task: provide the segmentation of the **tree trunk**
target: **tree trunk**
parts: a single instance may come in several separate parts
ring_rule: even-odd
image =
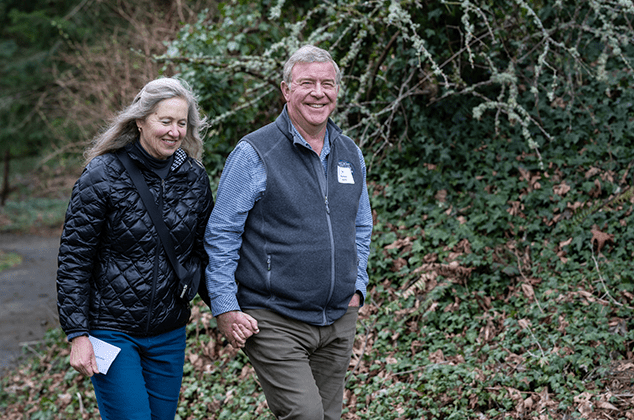
[[[10,153],[10,149],[6,149],[4,157],[4,164],[3,183],[3,187],[2,191],[0,195],[0,207],[3,207],[5,205],[6,199],[9,193],[9,173]]]

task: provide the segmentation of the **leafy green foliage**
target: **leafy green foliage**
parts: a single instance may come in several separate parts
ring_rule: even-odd
[[[58,159],[51,165],[40,165],[40,157],[16,159],[11,161],[9,167],[10,192],[8,201],[0,209],[0,232],[43,233],[48,231],[56,235],[63,223],[71,190],[81,171],[81,164],[78,158],[72,159]],[[4,165],[0,165],[0,172],[4,172]]]
[[[87,143],[113,114],[129,103],[144,84],[160,75],[159,68],[151,56],[165,51],[164,42],[176,33],[181,24],[194,18],[204,0],[187,0],[171,3],[160,0],[103,1],[67,0],[48,1],[38,0],[29,1],[3,0],[0,4],[0,112],[0,152],[9,150],[13,157],[38,156],[44,160],[81,154]],[[213,6],[216,1],[205,1],[206,8]]]
[[[42,116],[34,109],[45,88],[53,80],[50,70],[53,62],[52,55],[59,46],[57,32],[52,23],[54,17],[67,13],[72,6],[73,1],[60,1],[53,5],[46,1],[25,2],[5,0],[0,9],[1,36],[0,45],[0,112],[0,123],[3,127],[0,137],[0,150],[4,151],[8,146],[14,154],[28,154],[40,149],[48,140],[44,125],[31,124]]]
[[[633,154],[628,147],[632,125],[632,47],[626,37],[633,10],[613,2],[536,4],[521,2],[365,2],[347,1],[305,5],[304,14],[285,2],[261,4],[249,12],[242,2],[226,2],[217,22],[201,16],[197,25],[187,28],[161,59],[177,65],[199,87],[202,74],[213,74],[215,81],[232,81],[234,90],[218,92],[214,84],[207,85],[213,101],[204,106],[217,108],[211,140],[212,152],[224,155],[243,134],[274,119],[280,109],[278,86],[284,57],[304,42],[315,43],[330,50],[345,74],[336,120],[367,154],[372,207],[376,213],[370,264],[371,288],[353,359],[356,369],[346,392],[347,418],[488,418],[547,410],[558,418],[585,407],[577,397],[591,391],[599,402],[608,400],[587,378],[595,371],[605,376],[614,358],[631,358],[631,322],[626,309],[632,305],[628,217],[631,213],[631,195],[618,195],[628,187]],[[203,48],[189,40],[210,40]],[[583,26],[573,16],[586,16]],[[615,324],[627,326],[615,334]]]
[[[68,199],[40,199],[31,199],[18,202],[9,201],[5,206],[0,209],[0,231],[22,231],[35,230],[43,228],[56,228],[62,225],[64,220],[64,216],[68,203]]]
[[[368,165],[368,181],[375,222],[369,267],[370,282],[366,304],[362,309],[345,392],[344,419],[594,418],[602,415],[626,420],[634,415],[631,399],[633,370],[634,244],[632,181],[634,116],[633,112],[631,22],[634,10],[627,2],[432,1],[346,1],[289,3],[281,1],[223,3],[217,13],[201,13],[196,23],[186,25],[159,61],[174,66],[201,94],[201,104],[213,122],[208,138],[205,162],[215,183],[226,156],[242,135],[275,119],[283,106],[278,90],[283,59],[300,44],[311,42],[329,49],[344,71],[343,84],[335,120],[363,149]],[[271,418],[255,376],[244,355],[224,344],[209,313],[197,305],[188,332],[188,353],[178,415],[182,418]],[[4,385],[2,400],[19,401],[20,395]],[[32,399],[29,410],[55,410]]]
[[[0,251],[0,271],[7,269],[20,264],[22,261],[22,257],[18,254],[10,252],[9,253]]]

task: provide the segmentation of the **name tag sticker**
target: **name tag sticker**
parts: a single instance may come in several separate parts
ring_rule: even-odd
[[[344,184],[354,184],[353,172],[350,162],[340,161],[338,164],[338,182]]]

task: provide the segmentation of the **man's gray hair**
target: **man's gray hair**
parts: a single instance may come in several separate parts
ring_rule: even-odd
[[[305,45],[294,52],[284,65],[283,74],[283,81],[290,86],[292,79],[292,69],[295,64],[299,62],[305,63],[322,62],[332,62],[336,75],[335,80],[337,85],[340,85],[341,79],[341,73],[338,65],[332,58],[328,51],[312,45]]]

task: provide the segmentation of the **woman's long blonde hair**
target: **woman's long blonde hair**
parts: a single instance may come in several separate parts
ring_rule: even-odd
[[[146,84],[136,96],[131,104],[119,113],[105,129],[93,139],[92,144],[84,153],[86,165],[96,157],[107,153],[114,152],[130,143],[135,142],[139,135],[136,123],[137,118],[143,120],[156,110],[157,104],[163,100],[178,97],[184,99],[188,104],[188,112],[187,131],[181,147],[190,157],[201,160],[203,145],[201,134],[207,127],[206,118],[201,118],[198,107],[198,102],[188,84],[181,80],[174,78],[158,78]]]

